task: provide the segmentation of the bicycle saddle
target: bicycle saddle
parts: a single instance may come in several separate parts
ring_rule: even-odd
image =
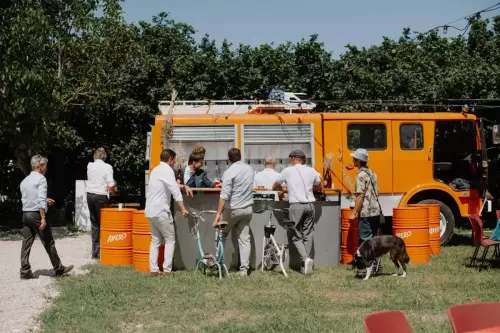
[[[218,228],[222,230],[226,229],[228,225],[228,223],[224,221],[223,222],[219,222],[216,226],[216,228]]]

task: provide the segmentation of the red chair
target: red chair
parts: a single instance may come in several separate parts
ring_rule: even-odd
[[[477,260],[477,256],[481,246],[485,248],[484,249],[481,259],[481,262],[484,263],[486,258],[486,256],[490,246],[495,246],[495,251],[494,255],[498,257],[497,245],[500,245],[500,241],[494,241],[487,238],[484,234],[484,230],[483,223],[481,219],[478,214],[470,214],[469,219],[473,229],[473,239],[476,246],[471,261],[470,266],[473,266],[475,261]],[[480,269],[483,267],[481,266],[478,268]]]
[[[458,305],[451,306],[448,310],[448,316],[454,333],[463,333],[500,326],[500,302],[493,302],[489,303],[478,303]]]
[[[413,331],[403,312],[399,311],[387,311],[383,312],[373,313],[366,316],[363,321],[366,333],[413,333]]]

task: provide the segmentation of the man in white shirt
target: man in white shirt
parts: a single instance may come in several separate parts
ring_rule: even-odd
[[[276,161],[275,163],[275,158],[271,157],[266,157],[264,164],[265,169],[262,171],[255,175],[254,184],[254,188],[263,187],[266,189],[271,189],[276,180],[279,179],[280,175],[279,173],[275,171]]]
[[[168,275],[172,270],[172,266],[175,244],[175,228],[170,206],[172,196],[179,206],[184,217],[187,217],[189,213],[184,206],[182,194],[175,178],[173,167],[176,162],[176,153],[169,149],[164,149],[160,156],[161,163],[151,171],[146,196],[146,200],[145,215],[149,220],[152,238],[151,239],[149,256],[150,270],[152,276],[159,276],[158,257],[159,248],[161,244],[165,242],[163,271],[163,275]]]
[[[87,202],[90,215],[92,234],[92,259],[100,259],[100,210],[109,206],[109,200],[108,193],[114,194],[116,193],[115,182],[113,178],[113,168],[105,162],[107,155],[103,148],[98,148],[94,154],[94,162],[90,162],[87,167],[87,180],[86,184]]]
[[[251,249],[250,222],[252,217],[254,171],[249,165],[242,162],[240,149],[232,148],[228,152],[228,156],[230,167],[223,173],[223,181],[217,213],[214,222],[214,228],[218,224],[221,219],[221,215],[224,211],[224,221],[228,221],[228,226],[223,232],[224,242],[229,232],[234,228],[238,240],[238,244],[240,259],[240,275],[247,276]]]
[[[315,210],[314,206],[315,198],[313,193],[313,189],[322,191],[320,174],[314,169],[305,165],[306,157],[302,151],[298,150],[293,150],[289,156],[292,166],[284,169],[281,173],[280,178],[273,184],[273,189],[278,190],[284,182],[287,184],[289,203],[290,203],[289,212],[290,219],[295,223],[295,227],[289,231],[292,232],[292,240],[302,260],[303,266],[301,272],[305,274],[312,274],[313,261],[310,257],[312,248],[315,218]]]

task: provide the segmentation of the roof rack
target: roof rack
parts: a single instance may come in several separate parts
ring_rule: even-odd
[[[258,100],[183,100],[174,102],[173,115],[186,115],[231,114],[261,114],[284,113],[306,113],[311,111],[315,105],[311,103],[304,101],[297,103],[286,101],[282,102],[278,101]],[[162,115],[168,114],[168,110],[170,105],[170,101],[159,101],[159,109]]]

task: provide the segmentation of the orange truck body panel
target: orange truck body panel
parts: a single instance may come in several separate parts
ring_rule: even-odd
[[[326,155],[334,156],[331,171],[334,189],[342,189],[343,195],[348,195],[354,191],[354,182],[356,171],[353,167],[347,137],[348,126],[354,124],[384,124],[386,129],[386,149],[369,150],[370,159],[369,165],[378,176],[380,195],[398,195],[396,207],[405,207],[414,195],[424,190],[437,190],[447,193],[456,203],[462,216],[466,216],[470,213],[478,213],[482,201],[471,190],[456,191],[447,185],[435,180],[433,176],[434,140],[435,122],[445,120],[467,120],[476,121],[476,116],[466,113],[363,113],[307,113],[273,114],[205,115],[177,115],[173,117],[173,125],[236,125],[237,147],[241,149],[243,145],[243,125],[313,124],[313,162],[315,169],[324,176],[323,162]],[[402,150],[400,143],[400,127],[406,124],[416,124],[422,127],[423,148],[419,150]],[[157,115],[153,129],[150,151],[150,169],[159,164],[159,159],[162,146],[162,128],[167,118],[165,115]]]

